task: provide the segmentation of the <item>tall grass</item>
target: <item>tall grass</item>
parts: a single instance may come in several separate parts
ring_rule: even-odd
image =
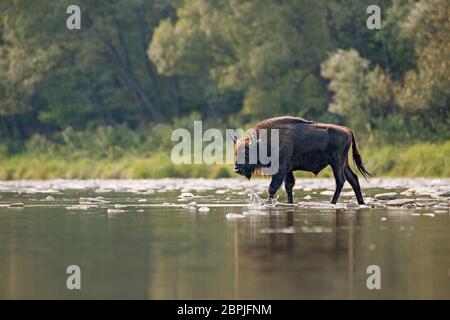
[[[56,153],[42,153],[28,152],[6,157],[1,155],[0,162],[0,180],[27,179],[78,178],[82,179],[103,178],[133,179],[175,177],[182,178],[200,177],[211,178],[219,178],[234,177],[233,165],[174,165],[170,159],[170,152],[159,151],[150,156],[141,156],[134,152],[121,156],[100,158],[85,156]],[[438,144],[421,143],[406,147],[387,146],[379,148],[363,148],[363,158],[368,169],[374,176],[401,177],[450,177],[450,141]],[[324,177],[331,176],[331,172],[328,168],[318,175]],[[298,173],[298,177],[313,177],[311,173]]]
[[[87,178],[152,178],[175,177],[183,178],[194,177],[217,178],[235,177],[232,165],[176,165],[171,162],[170,155],[173,144],[170,139],[173,128],[183,128],[192,129],[193,119],[199,116],[194,114],[191,118],[181,119],[176,123],[169,125],[157,125],[146,128],[136,128],[132,130],[125,126],[101,127],[88,131],[79,132],[68,128],[49,137],[36,135],[21,145],[7,140],[0,146],[0,179],[5,180],[18,179]],[[364,145],[362,149],[362,155],[367,169],[375,176],[404,177],[450,177],[450,140],[437,143],[418,143],[407,146],[397,146],[389,145],[381,147]],[[332,176],[331,170],[327,168],[318,175],[324,177]],[[299,173],[297,177],[312,177],[311,173]],[[208,127],[204,124],[204,131]]]

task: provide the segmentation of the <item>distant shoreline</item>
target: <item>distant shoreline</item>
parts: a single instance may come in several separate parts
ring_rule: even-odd
[[[59,152],[54,154],[40,153],[23,153],[11,156],[0,155],[0,180],[15,180],[32,179],[43,180],[60,178],[65,179],[148,179],[171,178],[236,178],[232,165],[221,164],[213,165],[202,164],[198,165],[174,165],[170,159],[170,153],[161,151],[150,157],[139,156],[132,152],[128,155],[114,158],[96,158],[85,155],[73,155],[69,153]],[[400,147],[389,145],[381,147],[372,147],[366,144],[362,148],[362,153],[367,169],[377,177],[409,177],[450,178],[450,164],[448,158],[450,151],[450,140],[442,143],[419,143],[408,146]],[[331,177],[331,170],[327,167],[318,176],[323,178]],[[314,177],[313,173],[303,172],[296,172],[296,177]]]

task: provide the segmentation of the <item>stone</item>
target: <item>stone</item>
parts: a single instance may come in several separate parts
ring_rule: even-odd
[[[415,203],[415,199],[393,199],[395,200],[390,200],[386,202],[386,205],[391,206],[403,206],[403,205]]]
[[[441,192],[437,193],[438,196],[443,197],[450,197],[450,190],[448,190]]]
[[[195,196],[191,193],[187,192],[184,192],[182,193],[177,197],[182,198],[188,198],[193,197]]]
[[[8,207],[9,208],[23,208],[24,206],[24,204],[22,203],[11,203],[13,204],[9,204]]]
[[[80,205],[87,204],[97,204],[108,203],[110,202],[106,200],[102,197],[88,198],[84,197],[80,197],[79,199],[79,203]]]
[[[109,208],[108,210],[107,208],[107,213],[110,214],[120,213],[125,212],[125,211],[121,209]]]
[[[201,207],[197,210],[200,212],[209,212],[210,210],[208,207],[204,206]]]
[[[226,219],[232,220],[245,218],[245,216],[241,214],[233,213],[229,213],[225,215]]]
[[[388,193],[376,194],[375,197],[376,199],[381,200],[392,200],[397,198],[397,193],[395,192],[390,192]]]

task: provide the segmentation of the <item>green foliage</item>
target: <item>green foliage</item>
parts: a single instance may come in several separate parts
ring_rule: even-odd
[[[196,176],[225,177],[233,173],[225,166],[174,166],[168,159],[171,147],[170,135],[174,128],[192,128],[193,120],[204,120],[204,127],[227,128],[248,128],[263,118],[288,114],[325,122],[344,124],[354,129],[362,145],[400,144],[403,148],[418,142],[444,142],[450,139],[450,55],[450,20],[448,16],[448,0],[216,0],[145,0],[77,1],[82,10],[82,31],[70,31],[65,28],[66,7],[73,2],[66,0],[43,1],[1,0],[0,6],[0,154],[6,166],[1,173],[4,178],[21,177],[119,177]],[[382,10],[382,30],[366,29],[367,5],[378,4]],[[381,160],[379,173],[399,173],[400,164],[390,156],[395,151],[385,147],[386,162]],[[419,144],[404,161],[414,166],[417,156],[428,144]],[[435,167],[427,175],[448,172]],[[432,144],[430,151],[442,148],[439,144]]]
[[[148,51],[149,56],[157,66],[159,72],[167,75],[208,73],[215,79],[222,90],[236,90],[244,92],[243,113],[261,118],[273,115],[275,110],[281,114],[294,114],[318,118],[326,109],[325,88],[317,72],[317,66],[331,47],[326,26],[326,8],[325,1],[312,1],[308,0],[276,2],[270,1],[217,1],[195,0],[184,2],[177,12],[178,19],[174,22],[168,19],[162,21],[156,31]]]

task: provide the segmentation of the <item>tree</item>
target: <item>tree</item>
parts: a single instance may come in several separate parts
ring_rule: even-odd
[[[326,109],[325,84],[320,77],[319,65],[326,53],[331,48],[326,23],[326,12],[325,1],[304,0],[300,1],[218,1],[194,0],[185,2],[177,9],[177,21],[167,19],[161,22],[156,31],[148,52],[151,59],[157,66],[159,72],[166,75],[183,74],[192,75],[206,73],[216,80],[221,90],[242,91],[244,94],[243,113],[258,117],[287,113],[302,115],[309,117],[319,117]]]

